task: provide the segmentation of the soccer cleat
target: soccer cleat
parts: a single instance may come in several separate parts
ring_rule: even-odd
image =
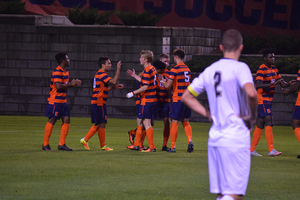
[[[139,146],[131,145],[126,147],[129,149],[134,150],[139,150]]]
[[[172,153],[176,153],[176,148],[174,148],[169,150],[166,152]]]
[[[297,158],[300,159],[300,155],[298,155]]]
[[[262,155],[258,153],[254,150],[254,151],[251,152],[251,155],[256,156],[262,156]]]
[[[49,145],[49,144],[45,146],[43,144],[42,146],[42,150],[48,151],[52,151],[52,150]]]
[[[112,151],[113,149],[106,146],[106,145],[102,147],[101,146],[101,150],[108,151]]]
[[[73,150],[69,148],[64,144],[65,145],[58,145],[58,150],[72,151],[73,151]]]
[[[193,142],[189,142],[187,151],[188,153],[192,153],[194,149],[194,147]]]
[[[156,152],[156,148],[152,149],[148,148],[144,150],[141,150],[141,152]]]
[[[132,145],[134,144],[135,135],[133,133],[132,135],[132,130],[128,131],[129,136],[129,140]]]
[[[90,150],[89,145],[88,147],[88,142],[84,140],[84,139],[83,137],[80,141],[81,145],[82,143],[83,145],[86,150]]]
[[[165,145],[165,146],[162,147],[162,151],[169,151],[171,149]]]
[[[268,153],[268,156],[278,156],[282,154],[282,152],[279,152],[274,149]]]
[[[139,151],[145,150],[147,149],[143,146],[144,147],[139,147]]]

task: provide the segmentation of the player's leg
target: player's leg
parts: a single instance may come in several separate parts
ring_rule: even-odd
[[[192,140],[192,129],[189,122],[189,118],[191,115],[191,109],[184,104],[181,104],[181,113],[183,118],[182,119],[182,124],[184,128],[187,139],[188,147],[187,152],[189,153],[193,152],[194,148],[194,146]]]
[[[98,135],[100,143],[101,150],[110,151],[114,150],[113,149],[107,146],[105,142],[106,138],[106,131],[105,133],[106,122],[101,122],[103,123],[100,123],[98,131]]]
[[[171,119],[171,128],[170,132],[171,148],[168,152],[176,152],[176,143],[178,135],[178,131],[180,111],[180,104],[179,106],[178,102],[173,102],[171,105],[170,113],[169,116]]]
[[[55,114],[56,114],[54,105],[48,104],[46,109],[46,113],[45,115],[48,119],[48,121],[45,126],[44,131],[44,141],[42,147],[43,150],[49,151],[53,150],[50,148],[49,141],[49,140],[53,130],[53,128],[57,120]]]
[[[253,133],[253,135],[251,145],[250,152],[251,150],[251,155],[258,156],[262,156],[262,155],[257,153],[255,149],[260,140],[262,132],[263,131],[265,122],[264,121],[262,118],[257,118],[257,125]]]
[[[154,125],[154,119],[157,106],[157,104],[155,103],[149,103],[144,106],[143,123],[146,132],[146,136],[149,144],[149,148],[146,150],[142,150],[142,152],[155,152],[156,150],[154,142],[154,132],[152,126],[152,122]]]
[[[300,142],[300,106],[295,106],[295,108],[293,114],[293,127],[295,135],[299,142]],[[298,155],[297,158],[300,159],[300,155]]]
[[[169,102],[161,102],[160,101],[158,110],[159,114],[160,117],[163,118],[164,127],[163,134],[163,140],[162,151],[167,151],[171,149],[167,147],[168,140],[170,135],[170,122],[169,115],[170,109],[169,105],[170,106]]]

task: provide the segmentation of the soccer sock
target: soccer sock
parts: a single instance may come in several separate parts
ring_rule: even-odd
[[[168,138],[169,140],[170,131],[170,127],[169,126],[165,126],[164,128],[163,135],[163,147],[166,146],[167,146]]]
[[[139,146],[142,138],[143,131],[143,127],[142,126],[138,126],[137,129],[136,134],[136,138],[134,144],[134,146]]]
[[[154,149],[155,148],[153,134],[154,134],[153,129],[152,127],[151,127],[147,129],[146,132],[147,139],[149,144],[149,148],[152,149]]]
[[[43,146],[45,146],[49,144],[49,139],[52,133],[52,131],[54,126],[49,122],[47,122],[47,123],[44,130],[44,141]]]
[[[172,127],[170,131],[171,145],[171,149],[175,148],[176,146],[176,142],[178,134],[178,125],[180,124],[172,122]]]
[[[146,136],[146,132],[143,127],[142,131],[142,135],[141,140],[139,146],[141,149],[144,145],[144,141]]]
[[[130,134],[136,135],[137,128],[136,129],[129,131],[132,133]]]
[[[231,196],[229,195],[225,195],[220,199],[223,200],[233,200],[235,199]]]
[[[269,150],[269,152],[273,150],[274,148],[273,143],[273,139],[272,126],[266,126],[265,130],[265,134]]]
[[[299,141],[300,143],[300,128],[296,128],[294,131],[295,135]]]
[[[190,122],[185,122],[181,125],[183,125],[188,141],[189,142],[187,143],[192,142],[192,129],[189,123]]]
[[[256,127],[253,133],[253,136],[251,144],[250,152],[254,151],[261,137],[261,136],[263,129],[261,129],[257,127]]]
[[[94,125],[93,125],[88,132],[84,138],[84,139],[87,143],[91,137],[97,132],[98,128],[98,126]]]
[[[61,132],[59,145],[61,145],[61,146],[65,144],[65,140],[68,134],[70,124],[68,123],[63,123],[61,127]]]
[[[105,146],[105,128],[99,128],[98,131],[98,135],[100,143],[101,148]]]

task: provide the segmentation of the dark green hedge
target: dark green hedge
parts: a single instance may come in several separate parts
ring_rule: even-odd
[[[278,68],[280,74],[296,74],[300,68],[300,57],[276,57],[274,65]],[[196,56],[191,60],[186,62],[186,65],[189,66],[190,70],[193,72],[202,72],[205,68],[221,58],[223,57],[220,55],[210,55],[206,56],[202,55],[204,56]],[[245,62],[249,67],[252,73],[256,73],[256,71],[260,65],[264,63],[262,56],[260,57],[255,57],[243,56],[243,54],[240,58],[240,61]]]
[[[26,2],[21,2],[21,0],[15,0],[5,1],[1,0],[0,3],[0,14],[22,14],[25,10],[25,6]]]

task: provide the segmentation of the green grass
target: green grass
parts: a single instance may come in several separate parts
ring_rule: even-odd
[[[109,200],[138,199],[173,199],[216,199],[215,195],[209,193],[209,187],[207,163],[207,141],[210,124],[200,123],[191,123],[193,131],[193,138],[195,150],[192,154],[186,153],[187,143],[182,127],[179,128],[179,135],[177,145],[177,153],[172,154],[161,151],[163,125],[161,121],[157,121],[154,129],[157,152],[153,153],[143,153],[125,149],[129,144],[127,130],[135,128],[136,124],[135,120],[117,119],[108,119],[106,130],[106,144],[115,150],[108,152],[100,151],[99,141],[96,135],[89,140],[91,151],[86,151],[78,141],[84,136],[92,125],[89,118],[71,118],[71,125],[66,144],[74,150],[73,152],[58,151],[57,146],[59,139],[60,122],[57,122],[50,139],[50,145],[54,151],[46,152],[41,150],[43,139],[43,131],[46,121],[45,117],[0,116],[0,199],[105,199]],[[268,157],[266,141],[264,135],[256,149],[264,157],[253,157],[247,193],[244,199],[248,200],[271,199],[281,200],[290,199],[300,199],[299,187],[300,173],[300,159],[295,158],[300,152],[300,145],[295,137],[291,127],[275,126],[274,131],[274,145],[276,149],[284,153],[278,157]]]

